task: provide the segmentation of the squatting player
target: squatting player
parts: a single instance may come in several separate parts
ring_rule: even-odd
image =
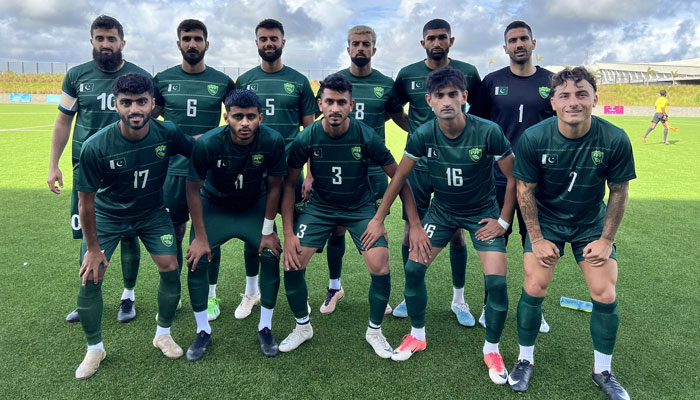
[[[400,123],[404,123],[404,129],[408,131],[408,122],[402,107],[395,98],[392,91],[393,80],[372,67],[371,60],[376,52],[376,34],[370,26],[359,25],[351,28],[348,32],[348,44],[347,51],[350,57],[350,67],[338,72],[343,75],[351,82],[353,89],[352,95],[355,105],[350,117],[362,122],[374,129],[382,140],[385,144],[385,122],[388,116]],[[329,269],[329,285],[325,300],[319,311],[325,314],[334,312],[337,302],[345,295],[341,284],[342,259],[345,252],[345,228],[340,228],[330,236],[327,245],[327,258]],[[381,200],[388,184],[387,176],[381,167],[377,165],[371,165],[369,169],[370,185],[378,204]],[[386,312],[391,314],[391,308],[387,307]]]
[[[122,25],[113,17],[102,15],[94,20],[90,28],[93,60],[70,69],[64,78],[58,116],[55,123],[52,140],[50,165],[47,182],[51,191],[58,194],[63,186],[62,173],[59,167],[60,158],[69,139],[73,118],[77,115],[72,144],[73,186],[71,197],[71,227],[74,239],[82,239],[82,234],[78,208],[78,194],[76,188],[79,175],[79,157],[83,142],[104,127],[118,120],[119,116],[115,111],[114,98],[111,87],[115,78],[130,72],[136,72],[151,76],[146,71],[122,58],[122,51],[125,45]],[[129,322],[135,317],[134,300],[134,293],[140,258],[140,246],[136,237],[124,237],[121,241],[121,258],[124,288],[117,318],[119,322]],[[66,316],[66,322],[79,322],[77,308]]]
[[[191,155],[194,140],[189,136],[181,134],[175,124],[149,119],[154,106],[152,77],[136,73],[129,73],[114,79],[113,92],[116,107],[120,120],[102,129],[83,143],[80,158],[80,174],[77,188],[80,200],[80,216],[83,233],[81,275],[82,283],[78,296],[78,312],[87,339],[88,349],[84,359],[75,373],[76,379],[86,379],[94,375],[106,354],[103,346],[101,324],[103,308],[102,283],[109,261],[121,238],[131,236],[140,237],[158,268],[159,274],[157,329],[152,344],[173,360],[184,354],[169,333],[180,295],[180,284],[172,223],[164,207],[162,189],[171,155]]]
[[[426,157],[429,176],[435,195],[423,220],[409,220],[411,237],[419,237],[424,246],[412,247],[405,269],[405,298],[412,331],[407,335],[392,357],[396,361],[405,361],[416,352],[426,349],[425,318],[427,302],[425,274],[432,261],[447,244],[455,231],[461,228],[468,230],[483,267],[487,297],[486,309],[487,323],[483,354],[492,382],[505,385],[508,375],[498,346],[505,322],[508,306],[506,275],[507,262],[503,222],[508,223],[512,220],[515,198],[515,188],[512,176],[513,156],[508,142],[498,124],[461,112],[468,96],[465,79],[461,71],[445,66],[430,73],[426,81],[426,100],[438,118],[421,126],[409,137],[401,163],[376,214],[363,238],[363,245],[368,246],[385,232],[383,223],[399,189],[422,157]],[[496,201],[493,168],[495,160],[508,181],[505,205],[500,211]],[[420,254],[423,248],[429,248],[427,257]]]
[[[271,333],[271,321],[279,288],[279,254],[281,250],[280,242],[274,230],[274,220],[278,210],[282,178],[287,172],[283,137],[278,132],[259,123],[263,120],[262,108],[258,98],[253,92],[245,90],[233,90],[225,99],[226,112],[224,116],[227,125],[216,128],[204,134],[196,143],[190,162],[190,172],[187,184],[187,197],[193,222],[191,233],[191,243],[187,253],[188,264],[192,266],[188,271],[188,287],[197,326],[197,337],[187,352],[187,358],[194,362],[203,356],[211,340],[211,328],[207,319],[207,297],[208,289],[207,268],[210,263],[211,249],[216,248],[233,238],[239,238],[260,254],[261,268],[260,290],[261,294],[261,313],[258,329],[258,336],[263,354],[275,357],[279,348]]]
[[[394,87],[401,104],[409,103],[409,137],[423,124],[435,119],[435,115],[425,100],[427,75],[434,70],[448,65],[461,71],[465,75],[469,96],[466,102],[473,104],[481,81],[477,70],[473,65],[448,58],[450,47],[454,44],[455,38],[451,36],[451,28],[448,22],[441,19],[433,19],[424,25],[421,43],[427,54],[427,58],[402,68],[397,75]],[[464,294],[467,254],[463,230],[458,228],[450,242],[450,262],[452,271],[453,297],[451,308],[461,325],[474,326],[475,321],[464,299]],[[428,208],[433,190],[427,168],[425,158],[417,163],[416,167],[409,179],[417,203],[419,216],[423,218]],[[402,248],[402,254],[404,265],[408,259],[409,224],[406,222]],[[407,317],[405,302],[401,302],[394,310],[394,316]]]
[[[179,24],[176,31],[178,38],[177,45],[182,55],[182,63],[158,73],[154,79],[156,90],[154,116],[163,115],[164,119],[175,122],[183,133],[193,136],[200,135],[207,131],[219,126],[223,101],[227,93],[235,88],[234,82],[225,74],[205,64],[204,57],[209,47],[207,27],[200,20],[186,19]],[[175,225],[178,265],[182,268],[182,242],[189,217],[185,191],[188,168],[188,159],[177,156],[171,159],[164,189],[164,203]],[[208,320],[215,320],[220,314],[220,300],[216,295],[220,257],[220,248],[213,248],[212,261],[209,267]]]
[[[564,253],[564,245],[568,241],[589,288],[593,305],[590,327],[594,350],[593,381],[612,399],[628,399],[629,397],[612,372],[611,361],[619,323],[616,294],[616,284],[618,273],[614,240],[627,205],[629,180],[636,178],[631,145],[627,134],[621,129],[602,119],[592,116],[592,109],[597,102],[595,77],[582,66],[571,69],[567,68],[554,75],[552,82],[551,104],[557,115],[526,130],[519,143],[513,176],[517,179],[517,197],[528,232],[525,243],[523,260],[525,280],[517,311],[518,337],[520,348],[518,360],[508,379],[513,390],[520,392],[527,390],[534,368],[534,347],[541,320],[541,306],[558,260]],[[603,202],[606,180],[610,192],[607,205]]]
[[[337,73],[328,76],[321,82],[318,103],[325,117],[307,127],[293,142],[288,159],[288,175],[283,185],[282,213],[284,233],[284,275],[286,294],[297,324],[292,333],[280,343],[279,350],[285,352],[291,351],[313,336],[307,308],[307,289],[305,279],[306,267],[312,255],[323,246],[336,226],[342,226],[348,230],[358,250],[362,255],[371,277],[369,293],[369,324],[365,337],[377,355],[383,358],[391,358],[393,350],[382,333],[381,326],[391,290],[388,251],[386,237],[381,237],[373,246],[361,247],[360,237],[375,212],[375,198],[369,186],[368,169],[370,165],[380,165],[388,175],[393,175],[397,166],[390,152],[373,129],[349,116],[354,104],[352,97],[352,85],[345,76]],[[310,169],[314,177],[309,203],[294,223],[294,185],[303,165],[310,159]],[[406,184],[401,191],[402,199],[413,212],[410,216],[414,219],[418,219],[413,198]]]
[[[283,25],[274,19],[264,19],[255,28],[256,44],[262,64],[242,74],[236,81],[236,88],[249,90],[257,94],[263,104],[265,117],[264,124],[281,133],[285,141],[287,152],[293,141],[299,133],[300,126],[306,127],[314,121],[318,109],[313,91],[307,78],[297,71],[283,64],[281,57],[286,42]],[[236,318],[245,318],[251,313],[252,307],[260,302],[260,294],[258,290],[258,267],[257,248],[246,246],[244,252],[246,271],[246,288],[241,303],[235,313]],[[301,206],[301,197],[303,176],[300,176],[297,186],[297,203]],[[311,186],[310,179],[303,185]]]
[[[536,46],[530,26],[522,21],[513,21],[506,28],[504,34],[504,49],[509,58],[510,65],[487,75],[482,82],[477,100],[468,112],[497,123],[503,130],[511,145],[512,150],[516,151],[519,139],[525,129],[541,121],[554,115],[549,99],[552,72],[533,65],[532,54]],[[495,169],[496,194],[499,208],[503,208],[506,190],[506,179],[496,163]],[[521,241],[524,246],[527,230],[520,211],[516,203],[516,208]],[[549,332],[549,326],[544,319],[543,314],[540,332],[545,333]],[[507,230],[504,236],[507,245],[509,236],[512,232],[512,226],[503,224]],[[485,308],[478,322],[485,328]]]

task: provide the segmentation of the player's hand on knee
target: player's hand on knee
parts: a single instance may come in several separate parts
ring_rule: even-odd
[[[555,266],[560,254],[558,247],[553,243],[545,239],[542,239],[532,244],[533,253],[539,262],[542,267],[548,268],[552,268]]]
[[[376,242],[379,238],[383,236],[388,240],[387,232],[383,223],[376,219],[372,218],[368,224],[366,229],[361,236],[362,246],[363,250],[367,250],[371,248]]]
[[[265,248],[269,249],[279,260],[279,256],[282,251],[281,243],[277,235],[274,232],[268,235],[262,235],[261,237],[260,246],[258,250],[258,255],[261,256]]]
[[[301,248],[299,240],[296,235],[289,235],[285,237],[284,243],[283,258],[283,264],[285,271],[293,270],[297,270],[301,267],[298,256],[301,252]]]
[[[484,218],[478,222],[480,225],[485,224],[483,227],[478,230],[475,234],[477,240],[484,241],[488,241],[501,236],[505,234],[506,230],[500,225],[496,219],[490,218]]]
[[[61,190],[63,187],[62,173],[60,169],[56,168],[57,169],[50,169],[47,181],[50,191],[56,194],[60,194]],[[58,183],[58,186],[55,184]]]
[[[613,242],[602,238],[589,243],[583,250],[584,259],[590,264],[595,267],[599,267],[605,264],[605,263],[611,255]]]
[[[211,261],[211,250],[209,246],[208,241],[197,237],[195,238],[188,248],[186,255],[186,259],[189,266],[192,272],[196,270],[198,263],[202,256],[206,255],[208,261]]]
[[[94,284],[98,284],[100,279],[100,265],[103,265],[105,269],[109,264],[103,252],[101,251],[94,251],[88,250],[83,257],[83,261],[78,275],[82,278],[82,284],[84,287],[89,279],[93,280]]]
[[[310,195],[313,183],[313,177],[307,175],[304,180],[302,184],[301,192],[303,201],[304,200],[308,200],[310,199]]]
[[[430,261],[432,252],[432,245],[428,236],[424,229],[409,229],[409,251],[414,253],[419,257],[416,261],[427,265]]]

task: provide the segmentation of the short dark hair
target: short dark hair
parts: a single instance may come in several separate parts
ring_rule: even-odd
[[[333,73],[335,74],[328,75],[320,84],[317,97],[321,97],[324,90],[328,89],[342,93],[348,92],[352,98],[352,84],[345,76],[338,73]]]
[[[434,93],[444,88],[449,85],[452,85],[461,91],[467,90],[467,84],[463,72],[448,66],[446,67],[439,68],[428,74],[426,81],[426,87],[428,94]]]
[[[274,19],[264,19],[256,26],[255,30],[256,36],[258,31],[258,30],[262,28],[265,29],[279,29],[283,37],[284,35],[284,29],[282,23]]]
[[[103,14],[99,16],[92,22],[90,30],[91,36],[92,37],[96,29],[112,29],[116,28],[118,32],[120,39],[124,40],[124,33],[123,28],[120,22],[116,19],[112,17]]]
[[[666,90],[662,89],[663,90],[660,90],[659,94],[662,96],[666,96],[667,94]]]
[[[235,106],[242,108],[256,107],[260,113],[262,106],[259,97],[253,92],[249,90],[239,90],[231,90],[226,96],[224,102],[226,112],[230,112],[231,108]]]
[[[179,40],[182,32],[189,32],[193,30],[202,30],[205,41],[208,35],[207,29],[204,23],[198,20],[194,19],[185,19],[178,25],[177,30],[178,41]]]
[[[442,19],[432,19],[425,24],[422,33],[424,38],[428,30],[442,29],[446,29],[448,34],[451,34],[451,28],[450,24],[446,21]]]
[[[583,66],[578,66],[573,68],[567,67],[552,76],[551,83],[551,90],[553,95],[557,87],[563,85],[567,80],[572,80],[576,83],[584,80],[590,83],[595,93],[597,89],[596,81],[594,75]]]
[[[147,92],[152,96],[154,95],[154,86],[151,78],[142,74],[134,72],[131,72],[120,76],[114,80],[112,87],[112,91],[115,97],[122,93],[139,94]]]
[[[528,30],[530,37],[530,39],[533,39],[533,36],[531,27],[525,22],[520,20],[516,20],[516,21],[511,22],[506,28],[504,32],[504,40],[508,39],[507,38],[507,34],[510,30],[520,28],[524,28]]]

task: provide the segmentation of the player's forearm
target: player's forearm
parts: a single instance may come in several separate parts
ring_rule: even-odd
[[[531,242],[534,242],[543,239],[538,218],[537,206],[534,191],[535,193],[536,184],[523,182],[524,181],[516,180],[517,194],[517,198],[522,216],[526,225]]]
[[[95,193],[78,192],[79,198],[79,216],[84,239],[88,250],[93,251],[101,251],[98,240],[96,228],[95,197]]]
[[[401,198],[402,203],[408,219],[409,226],[414,227],[419,227],[420,229],[421,223],[420,218],[417,211],[417,206],[409,183],[406,179],[401,188],[399,195]]]
[[[383,167],[385,171],[391,180],[385,192],[374,218],[383,222],[388,214],[393,203],[406,182],[408,175],[401,172],[401,169],[396,167],[396,163],[392,165]],[[411,191],[411,197],[415,208],[415,200],[414,200]],[[410,186],[408,190],[410,191]]]
[[[195,231],[195,236],[207,240],[207,236],[203,216],[203,208],[201,199],[200,190],[203,185],[203,182],[196,182],[187,180],[186,185],[186,199],[192,221],[192,227]]]
[[[266,205],[265,218],[269,220],[274,220],[276,216],[278,211],[281,189],[281,178],[268,176],[267,181],[267,194]]]
[[[516,200],[516,188],[515,179],[511,177],[512,178],[508,178],[505,193],[503,206],[500,214],[500,218],[512,225],[514,213]]]
[[[59,111],[54,127],[51,145],[50,168],[57,168],[62,154],[66,146],[69,139],[72,120],[72,116],[69,116]]]
[[[293,220],[295,196],[295,184],[300,172],[300,168],[294,168],[288,167],[288,173],[282,185],[282,200],[281,205],[282,209],[281,212],[282,214],[283,230],[285,237],[287,237],[294,234]]]
[[[628,194],[629,182],[624,182],[622,183],[609,183],[608,185],[610,190],[604,227],[600,238],[613,242],[624,215],[628,200]]]

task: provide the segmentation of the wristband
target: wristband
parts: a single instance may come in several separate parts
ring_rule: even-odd
[[[507,230],[510,226],[510,224],[501,218],[499,216],[498,221],[499,224],[503,229]]]
[[[264,218],[264,220],[262,230],[262,235],[268,235],[273,233],[273,229],[275,221],[271,219]]]

